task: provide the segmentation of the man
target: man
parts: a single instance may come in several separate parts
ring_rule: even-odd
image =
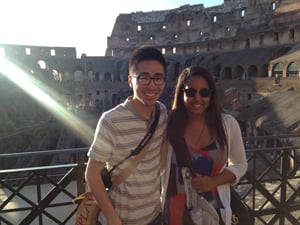
[[[161,52],[156,48],[149,46],[142,46],[133,52],[129,61],[129,72],[128,81],[129,85],[133,90],[133,96],[128,97],[125,102],[118,105],[114,108],[102,114],[97,126],[93,142],[88,153],[89,158],[86,171],[86,181],[101,211],[99,218],[102,225],[150,225],[161,224],[160,177],[160,152],[166,129],[167,121],[167,111],[165,106],[158,100],[162,94],[165,86],[166,62]],[[128,177],[115,188],[111,189],[107,192],[100,175],[102,170],[106,165],[113,166],[129,155],[143,139],[151,124],[155,113],[155,105],[157,102],[160,107],[160,118],[156,129],[153,135],[145,156]],[[130,163],[130,159],[128,159],[113,171],[113,176],[119,173]]]

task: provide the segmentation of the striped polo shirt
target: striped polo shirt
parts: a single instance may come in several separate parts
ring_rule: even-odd
[[[129,225],[140,225],[147,224],[155,218],[161,210],[160,195],[160,181],[159,177],[160,169],[160,152],[163,139],[166,135],[167,117],[167,108],[159,101],[160,109],[160,115],[159,122],[151,141],[147,154],[132,173],[117,187],[109,192],[110,197],[116,211],[124,224]],[[131,105],[127,99],[124,103],[118,105],[114,108],[102,114],[96,128],[94,140],[89,150],[88,155],[91,159],[104,163],[108,163],[111,167],[130,154],[136,147],[144,137],[154,119],[154,112],[151,121],[141,116]],[[128,159],[116,169],[112,173],[117,174],[130,163],[130,159]],[[100,222],[106,224],[104,216],[100,213]]]

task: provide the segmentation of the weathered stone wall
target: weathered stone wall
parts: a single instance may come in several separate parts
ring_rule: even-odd
[[[149,44],[157,46],[164,50],[166,55],[181,55],[201,53],[216,51],[233,50],[241,50],[245,48],[252,48],[266,46],[271,46],[281,44],[287,44],[295,41],[299,41],[298,29],[300,12],[299,14],[300,3],[296,1],[280,1],[266,0],[264,1],[230,0],[225,2],[222,5],[206,8],[202,4],[196,5],[186,5],[179,8],[166,11],[138,12],[129,14],[123,14],[118,17],[111,35],[108,39],[106,55],[123,56],[128,56],[133,48],[142,44]],[[293,38],[290,36],[293,32]],[[289,27],[285,26],[289,23]]]
[[[225,0],[222,5],[206,8],[201,4],[192,6],[188,5],[169,10],[146,12],[137,12],[129,14],[120,14],[117,19],[107,43],[106,57],[90,57],[83,54],[79,59],[76,55],[76,48],[61,48],[63,47],[11,45],[0,44],[0,54],[4,50],[6,58],[26,72],[30,78],[63,107],[82,117],[91,127],[95,126],[98,116],[104,111],[124,100],[131,92],[127,82],[128,70],[128,57],[134,48],[143,44],[148,44],[156,46],[162,50],[167,61],[167,82],[165,91],[161,99],[170,108],[177,76],[185,66],[196,65],[206,67],[218,81],[217,85],[220,96],[225,98],[228,108],[235,109],[249,107],[262,97],[279,90],[293,88],[298,91],[300,87],[300,74],[299,70],[300,60],[300,4],[299,0]],[[4,85],[0,97],[1,109],[0,149],[15,151],[19,149],[34,150],[55,148],[46,144],[51,140],[51,144],[55,143],[54,139],[58,139],[57,147],[61,148],[72,147],[79,147],[80,143],[69,147],[63,140],[64,134],[53,122],[53,118],[45,109],[31,106],[39,104],[34,99],[28,102],[21,98],[19,102],[15,104],[16,96],[12,93],[16,92],[16,85],[7,86],[4,81],[6,76],[15,80],[19,80],[19,74],[13,74],[9,71],[4,71],[5,74],[0,74],[0,84]],[[30,131],[40,120],[45,124],[45,133],[37,128],[36,132]],[[22,129],[27,127],[27,131],[34,134],[28,138],[27,133]],[[230,106],[232,98],[239,98],[237,102]],[[279,84],[275,82],[275,74],[279,76]],[[33,142],[24,147],[26,142],[32,138]],[[25,92],[21,97],[29,98]],[[48,129],[51,123],[54,130]],[[19,136],[20,128],[23,133]]]
[[[129,14],[119,14],[107,44],[108,49],[107,56],[112,52],[114,56],[98,57],[90,57],[83,54],[80,58],[76,58],[76,48],[67,48],[11,45],[0,45],[5,50],[5,54],[30,75],[48,84],[53,90],[57,90],[62,102],[68,107],[75,107],[97,108],[100,112],[109,107],[115,105],[132,92],[127,84],[128,68],[128,56],[134,48],[143,44],[152,44],[163,50],[167,61],[167,74],[170,85],[177,79],[178,75],[183,68],[190,65],[198,65],[208,68],[219,81],[235,80],[239,82],[260,78],[274,77],[277,73],[292,79],[291,75],[299,77],[300,54],[298,52],[297,44],[300,40],[300,22],[299,15],[300,3],[296,0],[275,1],[271,0],[225,0],[222,5],[206,8],[202,4],[194,5],[185,5],[175,9],[159,11],[143,12],[137,12]],[[293,65],[293,71],[289,71],[291,65]],[[289,52],[294,53],[286,57]],[[167,92],[166,96],[172,94]]]

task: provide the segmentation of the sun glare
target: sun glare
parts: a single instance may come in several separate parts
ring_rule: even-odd
[[[1,73],[17,85],[36,100],[41,104],[46,107],[46,109],[58,119],[68,126],[81,137],[88,141],[93,134],[93,130],[71,112],[61,105],[48,94],[46,93],[51,93],[51,90],[46,90],[46,87],[41,82],[25,72],[3,57],[0,57],[0,73]]]
[[[5,54],[4,48],[1,48],[0,46],[0,59],[3,58],[4,58]]]

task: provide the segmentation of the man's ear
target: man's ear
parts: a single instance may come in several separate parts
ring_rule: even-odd
[[[132,80],[132,76],[128,75],[128,83],[131,89],[133,87]]]

